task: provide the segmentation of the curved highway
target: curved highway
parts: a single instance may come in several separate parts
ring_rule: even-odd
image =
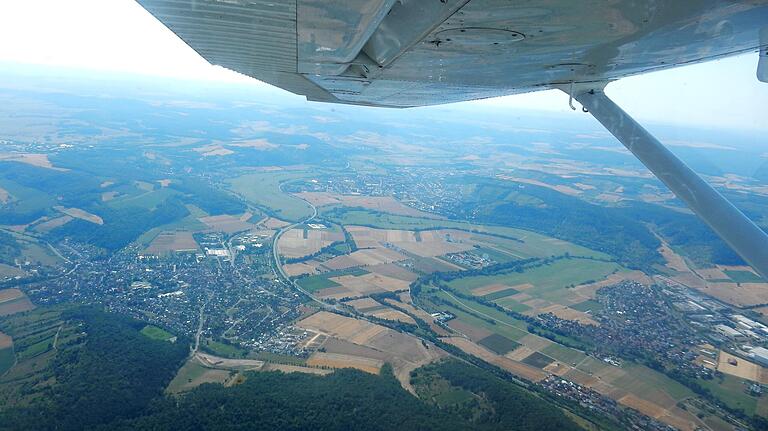
[[[281,236],[286,232],[298,226],[309,222],[315,219],[318,214],[317,208],[311,203],[297,196],[291,194],[294,198],[299,199],[305,202],[311,207],[313,212],[311,216],[284,227],[279,230],[273,238],[272,247],[274,263],[278,273],[284,281],[299,291],[324,307],[336,310],[337,306],[325,302],[311,293],[307,291],[290,278],[285,272],[282,266],[279,252],[278,243]]]

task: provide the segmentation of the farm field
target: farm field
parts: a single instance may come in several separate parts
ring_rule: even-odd
[[[166,392],[172,394],[178,394],[189,391],[202,384],[207,383],[211,383],[226,384],[231,377],[229,370],[209,368],[199,363],[195,358],[191,358],[179,370],[177,374],[167,387]]]
[[[15,362],[15,355],[12,338],[4,333],[0,332],[0,377],[13,366]]]
[[[241,215],[222,215],[201,217],[197,219],[206,225],[211,230],[230,234],[232,233],[250,230],[256,228],[255,224],[248,222],[254,214],[247,212]]]
[[[711,380],[705,380],[701,379],[696,382],[713,392],[716,396],[730,407],[743,410],[750,415],[760,412],[764,413],[768,408],[768,400],[764,396],[759,398],[749,395],[746,391],[746,385],[749,384],[746,380],[730,375],[726,374],[721,377],[717,377]]]
[[[763,367],[755,363],[741,358],[721,350],[718,356],[717,367],[717,371],[726,374],[740,378],[763,384],[768,384],[768,368]],[[732,366],[732,362],[737,364]]]
[[[610,277],[621,279],[624,272],[619,265],[609,262],[573,258],[559,260],[552,263],[524,270],[523,272],[511,272],[494,275],[463,277],[448,282],[447,286],[463,293],[473,295],[495,303],[511,311],[533,316],[543,313],[552,313],[564,319],[580,321],[585,324],[597,324],[590,316],[590,312],[597,308],[593,300],[596,289],[591,284]]]
[[[358,208],[364,208],[380,212],[407,216],[431,218],[442,219],[443,217],[433,214],[428,213],[406,206],[392,197],[388,196],[341,195],[343,194],[323,192],[301,192],[296,195],[318,207],[333,205],[337,205]]]
[[[689,389],[661,374],[643,366],[629,364],[622,368],[611,365],[587,355],[583,352],[527,332],[527,324],[487,306],[452,296],[448,292],[429,290],[424,296],[437,295],[441,300],[435,303],[428,301],[431,308],[452,313],[457,317],[448,322],[449,327],[469,338],[450,337],[443,340],[460,348],[466,352],[480,357],[526,379],[540,379],[550,374],[558,375],[591,388],[622,403],[680,428],[693,430],[699,419],[675,406],[676,402],[693,395]]]
[[[497,275],[465,277],[454,280],[448,283],[449,287],[470,294],[472,289],[495,284],[501,284],[513,289],[517,286],[525,286],[523,292],[537,298],[555,300],[562,296],[566,287],[578,285],[599,280],[622,268],[618,265],[611,262],[577,259],[562,259],[552,263],[526,270],[521,273],[514,272]]]
[[[155,238],[159,235],[166,232],[187,232],[194,233],[204,231],[210,228],[198,219],[209,215],[195,205],[188,204],[184,206],[189,210],[190,214],[182,219],[150,229],[139,236],[134,242],[147,248]]]
[[[344,304],[352,307],[359,312],[367,315],[386,320],[398,321],[410,324],[416,324],[415,320],[408,315],[393,308],[383,304],[371,298],[363,298],[345,302]]]
[[[34,309],[34,306],[24,293],[18,289],[7,289],[3,290],[0,290],[0,316],[6,316],[21,312],[28,311]]]
[[[267,208],[281,219],[293,221],[312,215],[312,209],[306,202],[296,197],[281,191],[280,184],[292,180],[316,176],[316,173],[297,171],[281,170],[277,171],[267,171],[248,174],[229,180],[232,191],[242,196],[247,200],[257,206]]]
[[[23,276],[25,273],[24,271],[14,266],[9,265],[0,263],[0,278],[7,278],[19,276]]]
[[[170,232],[163,232],[156,236],[149,245],[142,253],[150,255],[164,255],[172,252],[187,251],[197,251],[199,248],[195,240],[194,240],[192,232],[186,231],[172,231]]]
[[[68,216],[90,222],[96,224],[101,225],[105,224],[102,218],[94,214],[92,214],[84,210],[77,208],[67,208],[60,206],[54,206],[55,209]]]
[[[174,339],[175,337],[174,335],[156,326],[151,325],[147,325],[140,331],[142,334],[152,339],[164,341],[168,341]]]
[[[323,215],[337,223],[346,226],[359,225],[379,229],[409,230],[413,231],[437,229],[437,228],[454,229],[482,234],[483,233],[498,236],[498,243],[503,244],[511,252],[518,251],[521,258],[532,257],[546,257],[568,253],[573,256],[583,256],[604,259],[611,259],[609,255],[564,241],[524,230],[499,226],[480,225],[463,222],[396,215],[354,209],[340,212],[324,211]],[[511,238],[515,244],[509,243]]]
[[[325,334],[329,337],[322,345],[326,353],[333,353],[354,356],[376,360],[382,360],[391,364],[396,376],[404,388],[411,390],[409,382],[411,371],[421,366],[446,356],[445,352],[430,343],[422,341],[412,336],[371,323],[323,311],[320,311],[298,322],[297,326],[315,333]],[[343,357],[335,356],[336,360]]]
[[[337,241],[344,241],[345,237],[341,231],[335,230],[303,228],[300,227],[289,230],[282,235],[278,241],[278,245],[281,255],[287,258],[300,258],[315,253]]]

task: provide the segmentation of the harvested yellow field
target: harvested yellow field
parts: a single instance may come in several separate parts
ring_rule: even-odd
[[[365,310],[373,308],[382,307],[383,305],[377,301],[372,298],[360,298],[362,299],[357,299],[345,302],[345,305],[351,306],[357,310],[362,312]]]
[[[270,217],[271,218],[268,218],[262,222],[264,227],[268,229],[275,230],[289,225],[290,223],[286,222],[282,220]]]
[[[419,367],[444,357],[446,353],[431,343],[422,341],[410,335],[392,330],[379,325],[323,311],[320,311],[298,322],[297,326],[309,330],[326,334],[332,336],[325,345],[328,353],[338,353],[349,354],[353,352],[352,356],[360,356],[372,359],[382,360],[389,363],[393,366],[394,372],[403,387],[412,391],[409,383],[411,371]],[[333,351],[331,345],[335,345],[339,350]],[[335,338],[342,341],[334,343]]]
[[[547,339],[537,335],[529,334],[518,340],[519,343],[530,348],[534,350],[539,351],[555,343]]]
[[[34,230],[45,233],[64,225],[74,219],[73,217],[66,215],[62,215],[64,216],[54,218],[34,226]]]
[[[10,301],[21,298],[25,296],[21,290],[17,289],[5,289],[0,291],[0,303]]]
[[[720,282],[716,283],[707,283],[705,288],[699,288],[703,294],[711,296],[738,307],[742,307],[768,303],[768,283],[742,283],[739,285],[736,283],[729,283]]]
[[[13,345],[12,337],[9,336],[1,332],[0,333],[0,350],[10,347]]]
[[[396,301],[393,299],[385,299],[385,302],[395,306],[426,322],[435,333],[439,336],[446,336],[450,335],[449,331],[435,323],[434,318],[428,313],[411,305],[410,301],[405,303]],[[410,297],[406,291],[400,295],[406,295]]]
[[[235,152],[218,144],[212,144],[201,147],[195,148],[193,150],[199,153],[204,157],[217,156],[224,156],[234,154]]]
[[[409,283],[406,281],[373,273],[369,273],[362,276],[356,277],[364,282],[376,287],[377,288],[382,290],[391,292],[405,290],[409,289]],[[341,281],[340,284],[345,285]]]
[[[336,232],[324,230],[304,229],[291,229],[283,234],[278,241],[278,245],[281,255],[288,258],[296,258],[306,256],[315,253],[334,242],[344,240],[344,236],[342,232]]]
[[[381,247],[390,244],[414,254],[424,257],[433,257],[451,253],[461,252],[473,249],[474,242],[462,239],[469,237],[465,232],[453,230],[442,230],[417,232],[401,230],[394,230],[376,229],[360,226],[350,226],[346,228],[360,248]]]
[[[288,276],[292,277],[304,274],[316,274],[320,272],[317,267],[318,263],[317,261],[310,261],[304,262],[283,265],[284,270]]]
[[[322,192],[301,192],[296,195],[316,206],[335,205],[341,205],[351,207],[360,207],[382,212],[393,214],[409,216],[433,218],[443,218],[437,215],[428,213],[406,206],[392,197],[352,195],[343,195],[334,193]]]
[[[669,424],[680,430],[693,431],[700,428],[699,423],[695,420],[691,414],[678,408],[673,408],[674,412],[657,404],[650,401],[639,398],[631,394],[629,394],[617,400],[620,403],[639,411],[644,414]]]
[[[418,278],[418,274],[401,267],[396,264],[391,263],[387,264],[377,265],[366,268],[369,272],[405,281],[410,283],[414,281]]]
[[[447,326],[458,333],[463,335],[474,341],[478,341],[489,336],[493,334],[493,332],[484,328],[479,327],[468,324],[458,319],[451,319],[447,324]]]
[[[701,269],[698,268],[696,272],[706,280],[719,280],[728,279],[728,276],[724,272],[724,271],[719,268],[705,268]]]
[[[371,298],[362,298],[346,302],[344,304],[354,308],[359,312],[367,315],[386,320],[398,321],[410,324],[416,324],[415,320],[406,314],[381,303]]]
[[[197,219],[208,226],[213,230],[228,233],[232,233],[250,230],[256,226],[246,221],[241,220],[241,216],[224,215],[202,217]]]
[[[717,370],[723,373],[763,384],[768,384],[768,369],[757,364],[735,356],[727,352],[720,350],[717,364]],[[735,362],[737,365],[733,365],[729,362]]]
[[[5,289],[0,291],[0,316],[6,316],[34,309],[35,307],[26,295],[18,289]]]
[[[521,361],[529,356],[536,351],[527,346],[523,345],[508,353],[504,356],[510,359],[517,361]]]
[[[387,330],[387,328],[367,322],[323,311],[321,311],[310,316],[299,322],[297,326],[307,329],[322,333],[355,343],[364,345],[378,334]]]
[[[120,192],[112,191],[110,192],[104,192],[101,194],[101,198],[102,202],[108,202],[114,199],[119,193]]]
[[[529,184],[542,187],[548,188],[559,192],[565,194],[573,196],[577,196],[582,193],[582,191],[568,186],[562,185],[554,185],[543,182],[538,180],[532,179],[515,177],[504,175],[498,175],[498,178],[515,182]]]
[[[0,155],[0,161],[12,161],[26,164],[38,167],[46,168],[59,171],[69,171],[67,169],[56,167],[51,163],[46,154],[16,153],[5,153]]]
[[[405,281],[372,273],[360,276],[348,275],[328,278],[328,279],[339,284],[339,287],[333,287],[319,290],[315,293],[322,298],[332,298],[336,299],[349,298],[355,298],[363,296],[367,296],[374,293],[389,292],[408,289],[409,283]]]
[[[104,223],[102,218],[96,215],[90,213],[81,209],[75,208],[66,208],[62,206],[53,206],[56,210],[71,217],[76,218],[96,224],[103,225]]]
[[[348,255],[339,256],[324,262],[324,266],[334,270],[345,269],[360,266],[370,266],[390,263],[407,259],[407,257],[393,250],[384,248],[379,248],[375,249],[364,249],[358,250]]]
[[[373,374],[378,374],[384,362],[380,360],[356,356],[334,353],[316,352],[307,360],[307,364],[314,367],[327,367],[336,369],[347,368],[353,368]]]
[[[192,232],[184,231],[175,231],[171,232],[163,232],[158,235],[143,252],[144,254],[155,255],[159,255],[166,254],[170,252],[189,251],[194,251],[198,250],[197,244],[193,237]]]

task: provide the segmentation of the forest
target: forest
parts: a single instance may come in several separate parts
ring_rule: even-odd
[[[0,407],[0,430],[74,430],[91,429],[118,419],[135,416],[149,407],[150,401],[162,396],[164,390],[188,354],[188,344],[185,339],[172,343],[150,339],[139,332],[145,324],[130,318],[108,313],[89,307],[76,307],[62,312],[62,319],[79,323],[86,335],[85,341],[69,346],[60,346],[58,352],[48,367],[54,384],[40,383],[21,390],[26,393],[37,392],[28,406],[4,410]],[[13,318],[23,319],[23,314]]]

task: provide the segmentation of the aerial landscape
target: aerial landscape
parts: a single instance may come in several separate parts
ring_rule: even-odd
[[[768,428],[768,284],[600,126],[584,117],[540,112],[502,112],[489,107],[470,112],[452,106],[404,111],[305,103],[269,90],[228,83],[199,83],[114,75],[108,83],[79,73],[50,74],[38,69],[8,68],[0,81],[0,429],[212,429],[363,429],[736,430]],[[659,126],[652,127],[683,158],[764,229],[768,227],[768,148],[758,133]]]

